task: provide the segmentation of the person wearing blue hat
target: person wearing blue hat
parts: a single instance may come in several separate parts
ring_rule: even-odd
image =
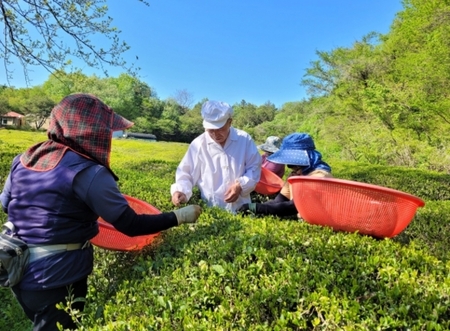
[[[260,178],[261,168],[261,157],[253,140],[249,134],[232,126],[233,108],[227,103],[219,101],[207,101],[202,105],[201,114],[205,131],[191,142],[187,151],[176,170],[175,181],[171,186],[172,203],[177,206],[188,202],[192,195],[194,185],[200,190],[202,200],[206,202],[208,206],[216,206],[234,213],[242,204],[251,202],[250,194],[254,189]]]
[[[294,176],[333,177],[331,173],[331,168],[327,163],[322,160],[322,156],[320,152],[316,150],[314,142],[311,136],[306,133],[292,133],[284,138],[278,151],[269,156],[268,160],[275,163],[287,165],[291,172],[287,177]],[[259,215],[291,216],[296,215],[300,216],[295,206],[291,192],[290,184],[286,181],[283,187],[274,200],[263,203],[253,203],[243,204],[238,210],[238,212],[245,213],[251,213]]]

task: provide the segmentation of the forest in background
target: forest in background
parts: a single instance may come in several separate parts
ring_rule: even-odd
[[[254,105],[243,100],[233,105],[235,112],[233,125],[250,133],[257,143],[262,143],[268,135],[284,136],[293,132],[308,132],[314,137],[317,147],[328,161],[341,160],[382,165],[403,166],[445,172],[450,172],[449,154],[450,116],[450,0],[403,0],[403,10],[398,12],[387,35],[371,32],[349,47],[341,47],[327,51],[317,51],[317,57],[299,80],[308,90],[308,99],[297,101],[288,101],[279,109],[269,102],[262,105]],[[158,140],[184,142],[188,143],[203,131],[200,110],[203,100],[193,105],[188,90],[178,91],[174,97],[166,100],[159,99],[155,88],[128,74],[104,78],[88,76],[79,71],[70,73],[56,72],[42,85],[21,89],[6,86],[0,87],[0,113],[13,111],[26,115],[28,123],[38,126],[49,114],[53,106],[68,94],[76,92],[94,93],[120,114],[135,122],[132,131],[156,134]]]

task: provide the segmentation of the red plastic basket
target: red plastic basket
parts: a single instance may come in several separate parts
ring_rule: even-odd
[[[307,223],[331,227],[337,231],[357,232],[380,238],[396,236],[407,227],[415,215],[417,208],[425,205],[424,201],[413,195],[396,190],[380,186],[352,181],[332,178],[323,178],[303,176],[288,177],[288,181],[291,185],[294,203],[300,215]]]
[[[267,169],[262,167],[261,169],[261,173],[260,180],[257,184],[255,188],[255,192],[265,195],[271,195],[276,193],[280,191],[284,183],[283,179],[282,179],[277,175],[271,171]]]
[[[140,250],[145,246],[149,245],[160,233],[133,237],[130,237],[120,232],[114,228],[114,226],[100,218],[98,220],[99,228],[99,232],[91,241],[92,244],[99,247],[110,250],[123,251],[133,251]],[[137,214],[158,214],[162,213],[158,209],[144,201],[125,195],[124,195],[130,206]]]

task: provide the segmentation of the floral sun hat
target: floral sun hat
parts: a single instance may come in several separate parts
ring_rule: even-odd
[[[279,137],[275,136],[269,136],[266,140],[264,144],[258,145],[257,148],[265,152],[274,153],[278,151],[281,145],[281,140]]]

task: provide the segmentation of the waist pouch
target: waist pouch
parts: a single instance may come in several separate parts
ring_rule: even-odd
[[[21,281],[23,274],[29,263],[30,252],[27,244],[23,241],[6,233],[0,233],[0,287],[11,287],[17,284]]]
[[[51,255],[73,250],[84,249],[90,246],[90,240],[83,243],[44,245],[29,245],[21,239],[13,236],[14,232],[14,226],[11,222],[7,222],[3,225],[4,231],[0,235],[0,287],[12,287],[20,282],[26,269],[28,264],[41,258]]]

